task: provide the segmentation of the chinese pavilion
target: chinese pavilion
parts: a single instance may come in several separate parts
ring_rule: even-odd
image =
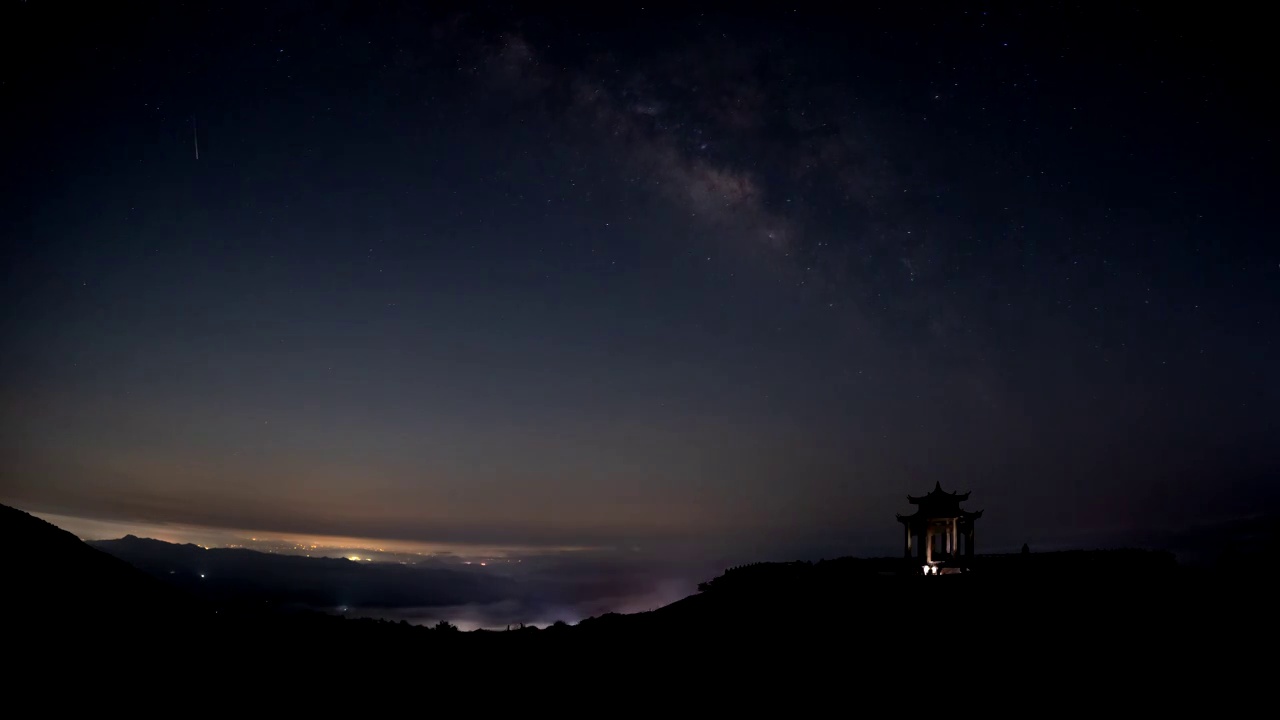
[[[982,511],[971,512],[961,509],[960,503],[967,500],[970,493],[946,493],[937,482],[933,490],[921,497],[908,496],[909,503],[918,507],[912,515],[898,515],[897,519],[905,526],[904,557],[908,559],[914,558],[924,574],[937,574],[941,572],[960,572],[967,569],[974,552],[974,526]]]

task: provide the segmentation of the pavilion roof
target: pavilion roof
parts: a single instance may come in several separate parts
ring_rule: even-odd
[[[968,499],[971,493],[944,492],[938,482],[933,490],[923,496],[907,496],[910,504],[918,506],[916,512],[908,516],[899,515],[898,519],[903,522],[913,519],[938,519],[955,518],[976,519],[981,516],[982,511],[970,512],[961,508],[960,503]]]
[[[969,498],[970,492],[966,492],[962,494],[954,492],[948,493],[942,490],[940,482],[936,482],[934,489],[924,496],[914,496],[908,495],[908,502],[913,505],[943,503],[958,503]]]

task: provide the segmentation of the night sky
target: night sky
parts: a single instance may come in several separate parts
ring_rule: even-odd
[[[1277,123],[1259,19],[1215,10],[1076,4],[896,3],[841,14],[785,7],[766,14],[649,7],[537,15],[506,6],[422,9],[419,3],[8,3],[0,13],[0,242],[0,501],[33,511],[101,519],[437,542],[642,548],[673,557],[703,554],[763,559],[899,552],[905,497],[934,487],[974,492],[968,508],[985,510],[980,548],[1124,543],[1273,506],[1279,468],[1280,254],[1275,225]]]

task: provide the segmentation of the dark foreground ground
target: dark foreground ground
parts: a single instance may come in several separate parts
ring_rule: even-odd
[[[772,697],[886,711],[962,701],[970,709],[994,703],[1011,710],[1059,713],[1063,704],[1091,703],[1098,712],[1227,709],[1271,685],[1277,608],[1268,575],[1253,557],[1210,569],[1181,569],[1169,555],[1135,550],[978,557],[975,572],[962,576],[920,577],[895,575],[897,561],[844,559],[820,563],[764,564],[735,569],[705,584],[702,592],[653,612],[592,618],[575,626],[470,633],[199,601],[27,514],[0,505],[0,544],[25,550],[9,556],[3,582],[3,649],[9,693],[28,691],[63,703],[99,702],[104,696],[65,688],[124,687],[166,703],[193,694],[213,704],[247,694],[303,707],[355,697],[382,700],[428,693],[436,704],[467,686],[466,703],[509,702],[516,698],[592,697],[606,688],[622,688],[628,703],[688,692],[719,707],[752,705],[754,698]],[[627,714],[615,694],[608,714]]]

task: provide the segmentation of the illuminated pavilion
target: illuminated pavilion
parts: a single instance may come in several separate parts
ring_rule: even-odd
[[[904,558],[916,560],[912,566],[918,566],[923,574],[947,574],[967,570],[974,551],[974,526],[982,511],[970,512],[961,508],[960,504],[969,498],[970,493],[946,493],[937,482],[935,488],[926,495],[918,497],[908,495],[909,503],[918,507],[912,515],[897,515],[897,520],[905,526]]]

